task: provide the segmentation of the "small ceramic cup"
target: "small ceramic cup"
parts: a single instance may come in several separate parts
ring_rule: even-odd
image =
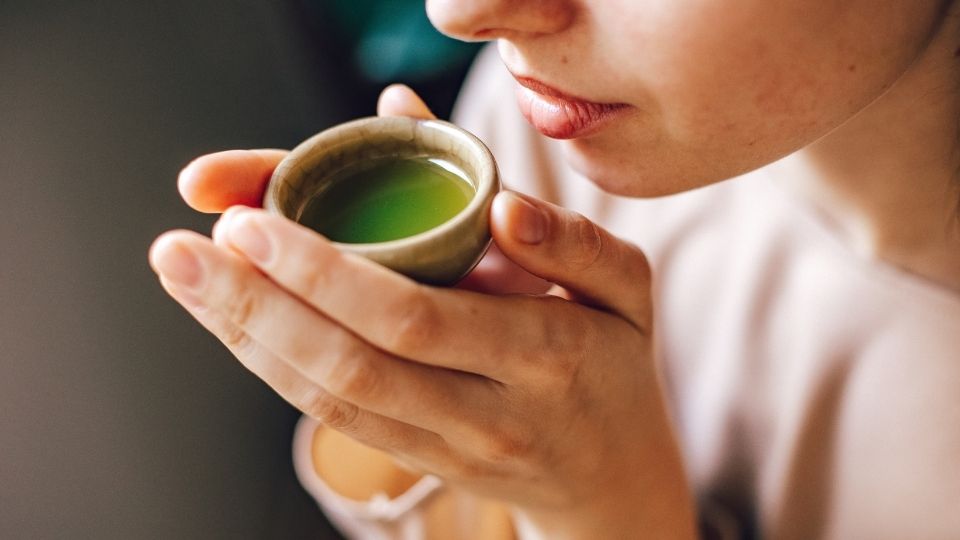
[[[438,158],[448,161],[463,171],[475,190],[473,198],[465,208],[446,222],[422,233],[388,242],[357,244],[335,243],[340,249],[363,256],[423,283],[439,285],[450,285],[460,280],[478,263],[490,245],[489,212],[493,198],[500,189],[499,171],[492,155],[479,138],[452,124],[437,120],[421,120],[404,117],[385,117],[360,119],[330,128],[302,142],[278,165],[268,185],[263,202],[266,210],[298,221],[307,202],[314,196],[322,196],[327,185],[342,169],[363,161],[382,158]]]

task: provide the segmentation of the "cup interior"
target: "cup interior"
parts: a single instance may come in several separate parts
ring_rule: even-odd
[[[483,143],[473,135],[445,121],[393,117],[361,119],[331,128],[308,139],[295,148],[277,167],[268,185],[263,202],[267,211],[298,221],[314,194],[322,197],[326,183],[357,178],[344,170],[380,159],[431,158],[442,160],[460,171],[473,188],[472,197],[464,208],[442,223],[424,231],[396,239],[370,243],[333,243],[346,252],[364,257],[420,282],[435,285],[451,285],[467,274],[479,261],[490,245],[489,212],[494,198],[500,187],[499,173],[493,156]]]
[[[277,167],[264,200],[266,206],[295,221],[299,221],[304,208],[311,197],[322,196],[331,182],[343,177],[340,173],[347,169],[360,168],[383,159],[409,159],[416,158],[439,159],[453,166],[457,171],[473,188],[471,198],[475,200],[484,189],[484,181],[489,181],[492,158],[486,148],[471,135],[445,122],[417,120],[408,117],[361,119],[324,131],[301,144]],[[460,213],[468,211],[473,204],[469,204]]]

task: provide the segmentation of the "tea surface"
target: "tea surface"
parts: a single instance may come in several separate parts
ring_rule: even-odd
[[[411,159],[382,159],[342,171],[334,178],[331,186],[308,201],[297,221],[317,231],[333,241],[345,243],[370,243],[394,240],[424,232],[447,221],[468,205],[475,192],[472,185],[464,178],[428,159],[415,158]]]

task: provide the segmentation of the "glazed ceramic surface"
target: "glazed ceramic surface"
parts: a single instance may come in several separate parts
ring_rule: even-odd
[[[421,120],[403,117],[361,119],[336,126],[314,136],[297,146],[277,167],[268,185],[263,203],[265,209],[297,221],[307,201],[317,193],[321,196],[326,184],[344,168],[366,161],[385,158],[437,158],[447,161],[461,170],[476,192],[469,204],[449,221],[420,234],[387,242],[360,244],[335,243],[340,249],[361,255],[423,283],[445,285],[456,283],[477,264],[490,244],[489,211],[493,199],[500,188],[499,173],[492,154],[481,141],[471,134],[447,122],[436,120]]]

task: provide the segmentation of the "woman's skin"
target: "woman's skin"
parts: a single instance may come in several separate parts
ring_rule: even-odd
[[[575,214],[510,192],[495,199],[490,226],[501,256],[516,265],[481,269],[475,281],[488,290],[522,270],[558,285],[546,296],[501,296],[421,286],[362,259],[339,253],[325,239],[288,221],[251,209],[230,208],[218,222],[212,240],[188,231],[169,232],[156,241],[149,256],[165,288],[249,368],[299,409],[362,443],[384,450],[415,470],[435,473],[466,489],[507,502],[552,538],[695,537],[694,508],[652,357],[649,269],[641,252]],[[440,30],[462,39],[497,39],[508,68],[588,101],[626,104],[630,110],[594,133],[566,142],[570,163],[610,192],[641,196],[670,193],[713,183],[796,153],[768,168],[772,178],[799,189],[836,222],[854,249],[960,291],[960,243],[956,226],[957,50],[960,32],[954,4],[936,0],[844,1],[686,0],[665,3],[646,0],[428,0],[428,13]],[[283,151],[230,151],[200,158],[183,170],[180,187],[186,201],[200,211],[220,212],[234,205],[258,206],[266,180]],[[430,115],[406,88],[392,87],[381,97],[380,114]]]
[[[940,0],[785,0],[685,0],[666,3],[654,0],[604,0],[481,1],[427,0],[428,13],[437,28],[458,39],[498,39],[502,58],[514,75],[531,76],[565,92],[592,101],[630,104],[635,113],[595,135],[566,142],[570,163],[607,191],[624,195],[653,196],[695,188],[753,170],[794,152],[774,170],[777,181],[799,185],[837,223],[857,253],[893,263],[960,292],[960,231],[958,219],[960,154],[960,21],[956,2]]]

